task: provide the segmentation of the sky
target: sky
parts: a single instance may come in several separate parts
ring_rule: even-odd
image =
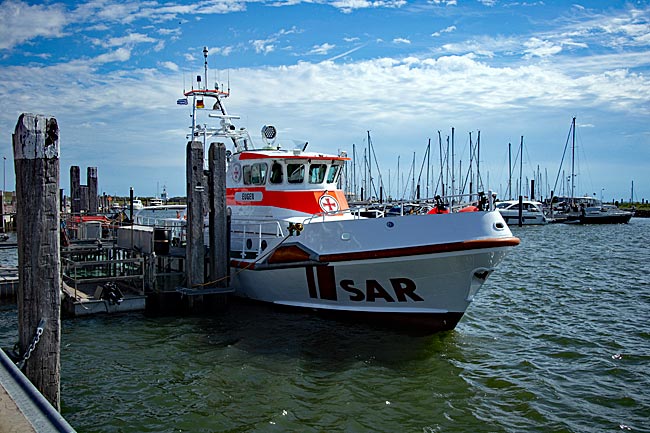
[[[512,191],[516,196],[520,165],[525,187],[535,178],[542,195],[566,192],[571,169],[571,143],[563,159],[572,117],[576,117],[576,192],[613,200],[650,200],[650,5],[649,1],[377,0],[284,0],[280,1],[208,0],[193,2],[151,0],[29,1],[1,0],[0,11],[0,154],[4,156],[3,189],[14,190],[12,134],[21,112],[55,116],[60,128],[61,187],[68,193],[70,165],[80,165],[83,184],[87,166],[98,167],[99,193],[126,196],[132,186],[136,196],[159,196],[164,186],[170,196],[185,196],[185,153],[190,111],[175,102],[203,70],[203,46],[208,47],[209,83],[232,89],[225,103],[229,113],[242,116],[236,126],[248,128],[255,138],[265,123],[278,128],[278,143],[287,148],[309,141],[309,150],[333,153],[346,150],[360,168],[369,134],[376,158],[372,176],[381,177],[390,196],[408,195],[413,171],[418,175],[431,139],[429,184],[432,196],[440,167],[440,138],[445,156],[447,139],[454,128],[454,172],[459,185],[469,172],[470,146],[480,134],[479,164],[482,185],[506,198],[509,174],[512,170]]]

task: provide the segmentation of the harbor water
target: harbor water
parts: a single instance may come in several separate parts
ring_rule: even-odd
[[[280,311],[258,305],[234,304],[224,315],[155,318],[134,314],[63,320],[62,365],[62,413],[78,432],[626,432],[650,432],[650,219],[634,219],[627,225],[580,226],[556,225],[512,228],[523,243],[514,249],[487,282],[455,330],[426,337],[412,336],[306,314]],[[17,340],[16,306],[11,304],[0,306],[0,345],[7,348]]]

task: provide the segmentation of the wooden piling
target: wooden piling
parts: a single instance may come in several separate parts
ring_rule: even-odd
[[[71,210],[71,214],[75,215],[79,215],[81,210],[81,198],[80,175],[80,170],[79,166],[70,166],[70,188]]]
[[[22,354],[26,354],[33,343],[41,324],[43,331],[38,343],[24,365],[24,373],[56,410],[60,410],[60,340],[61,336],[60,313],[61,302],[59,217],[59,130],[56,118],[22,113],[18,120],[13,137],[16,183],[17,205],[16,211],[17,223],[19,284],[18,297],[19,345]]]
[[[530,181],[530,199],[531,201],[535,201],[535,181],[536,180],[532,179]]]
[[[519,197],[518,206],[518,225],[520,228],[523,224],[523,196],[520,195]]]
[[[85,213],[88,213],[89,205],[88,207],[89,199],[89,190],[87,185],[80,185],[80,210]]]
[[[192,141],[187,143],[186,164],[187,217],[186,273],[188,289],[204,283],[205,271],[205,244],[203,235],[204,221],[204,197],[205,185],[203,165],[204,155],[202,142]]]
[[[129,218],[131,222],[133,222],[134,212],[134,191],[133,187],[130,187],[129,212]]]
[[[88,198],[88,212],[91,214],[97,214],[99,206],[98,205],[98,182],[97,167],[87,167],[87,176]]]
[[[209,226],[210,248],[210,279],[217,282],[215,287],[228,287],[228,281],[227,281],[229,257],[226,198],[226,148],[224,143],[211,143],[209,150],[209,156],[208,160],[209,170],[209,191],[210,221]]]

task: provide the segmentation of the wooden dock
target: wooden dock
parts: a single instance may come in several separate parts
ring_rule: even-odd
[[[14,364],[4,351],[0,349],[0,432],[7,433],[50,433],[59,432],[74,433],[75,431],[67,422],[40,393]]]

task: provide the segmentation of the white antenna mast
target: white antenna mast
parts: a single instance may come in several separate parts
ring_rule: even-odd
[[[208,76],[208,65],[207,61],[208,51],[207,47],[204,46],[203,52],[204,58],[204,70],[205,84],[207,90]]]

